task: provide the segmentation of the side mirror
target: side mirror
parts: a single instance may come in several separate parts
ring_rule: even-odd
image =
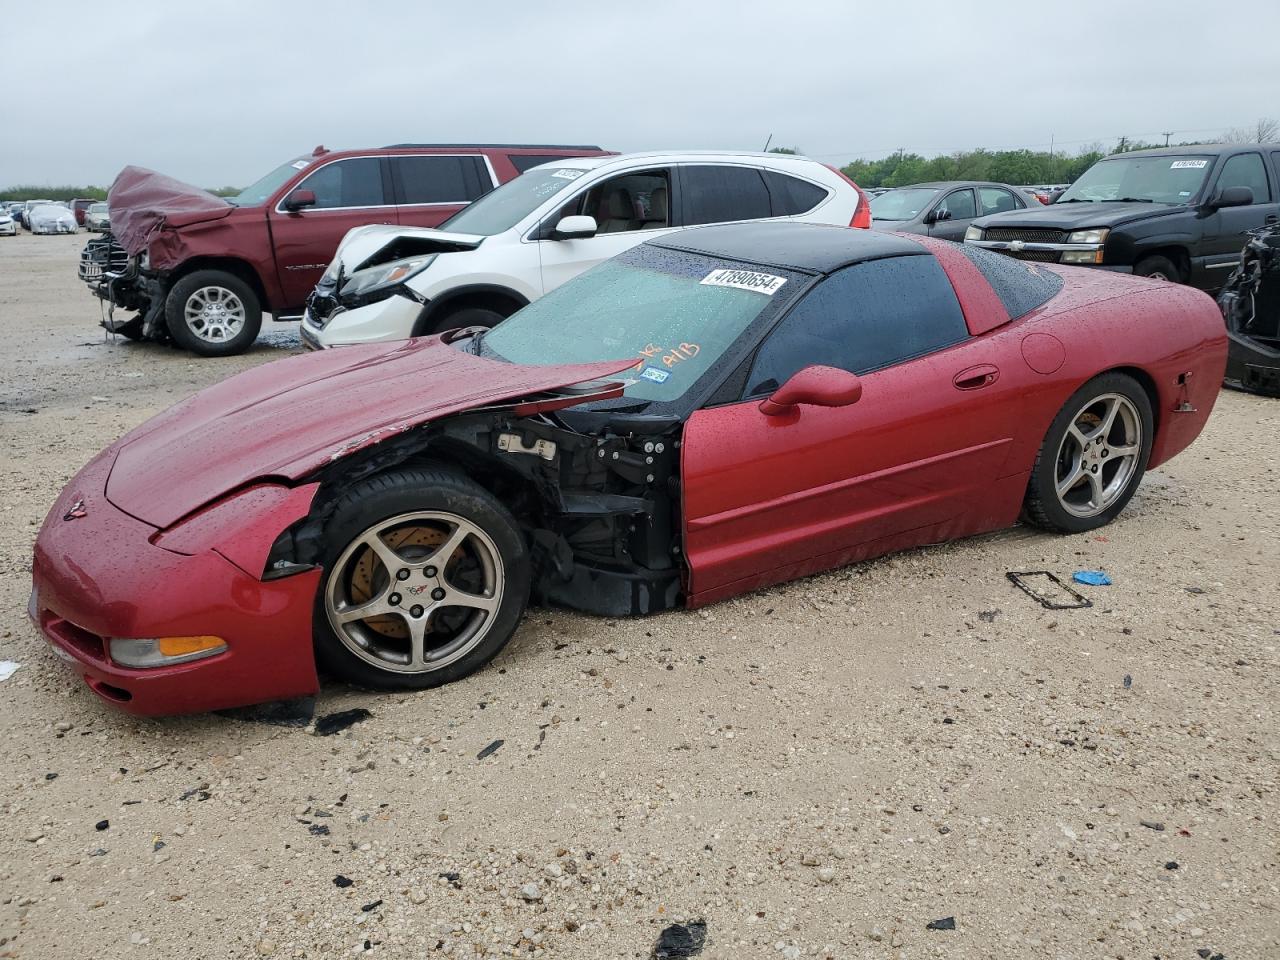
[[[858,376],[842,369],[819,365],[813,365],[798,371],[759,405],[760,411],[769,417],[792,413],[797,405],[804,404],[826,407],[843,407],[857,402],[862,396],[862,385]]]
[[[932,211],[925,217],[925,224],[931,224],[952,219],[952,214],[950,210],[945,208],[940,208]]]
[[[1220,208],[1250,205],[1255,201],[1252,189],[1246,186],[1232,186],[1222,189],[1211,202],[1211,206],[1216,209]]]
[[[557,224],[551,238],[559,240],[589,238],[595,236],[599,227],[594,217],[582,215],[575,215],[562,218]]]
[[[297,212],[304,208],[314,206],[317,202],[315,194],[312,190],[300,189],[291,192],[285,199],[282,205],[284,209],[290,212]]]

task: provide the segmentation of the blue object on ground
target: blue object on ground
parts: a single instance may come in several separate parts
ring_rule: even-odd
[[[1112,584],[1110,577],[1104,572],[1100,571],[1076,571],[1073,575],[1073,580],[1077,583],[1094,586],[1108,586]]]

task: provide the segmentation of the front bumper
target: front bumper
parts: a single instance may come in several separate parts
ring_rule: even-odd
[[[320,574],[317,570],[263,583],[212,550],[184,556],[151,543],[157,530],[111,505],[103,491],[116,451],[109,450],[94,460],[67,486],[47,517],[36,542],[30,615],[49,643],[97,696],[128,712],[144,716],[193,713],[314,694],[318,688],[311,635],[311,613]],[[110,659],[109,638],[215,635],[226,641],[228,650],[206,659],[145,669],[124,668]]]
[[[1244,389],[1272,396],[1280,396],[1280,350],[1273,350],[1250,338],[1228,331],[1229,343],[1225,380],[1240,384]]]
[[[967,239],[965,244],[1007,254],[1015,258],[1032,262],[1052,263],[1067,266],[1084,266],[1105,269],[1113,272],[1132,273],[1132,267],[1097,263],[1095,259],[1104,249],[1101,243],[1075,243],[1011,240],[984,240]],[[1084,256],[1076,259],[1067,259],[1063,256],[1069,252]]]
[[[304,314],[300,332],[304,345],[311,349],[323,349],[336,346],[404,340],[410,338],[424,305],[401,294],[395,294],[377,302],[349,309],[340,308],[334,311],[321,326],[309,309]]]

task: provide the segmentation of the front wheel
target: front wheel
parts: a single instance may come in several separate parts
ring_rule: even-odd
[[[176,344],[200,356],[213,357],[229,356],[241,353],[253,343],[261,327],[262,311],[258,297],[249,284],[232,274],[218,270],[197,270],[179,279],[169,292],[165,305],[166,326]]]
[[[419,466],[379,475],[354,485],[337,504],[325,531],[325,575],[319,588],[313,620],[317,659],[329,673],[361,686],[382,689],[433,687],[468,676],[489,662],[510,641],[525,609],[530,589],[530,566],[523,536],[513,516],[491,494],[462,475],[446,469]]]
[[[1144,474],[1153,438],[1153,419],[1150,401],[1142,387],[1126,374],[1110,373],[1095,377],[1072,395],[1050,426],[1030,476],[1025,501],[1026,516],[1035,524],[1047,529],[1067,533],[1085,532],[1109,523],[1128,504]]]
[[[1134,267],[1133,275],[1172,282],[1182,282],[1181,272],[1171,260],[1163,256],[1153,255],[1140,260]]]

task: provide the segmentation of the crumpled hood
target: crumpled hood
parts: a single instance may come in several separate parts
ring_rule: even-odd
[[[1137,220],[1159,217],[1186,211],[1185,206],[1158,203],[1106,201],[1102,202],[1075,202],[1044,205],[1016,212],[995,214],[977,219],[973,222],[981,227],[1022,228],[1041,228],[1067,230],[1113,227]]]
[[[432,228],[419,228],[390,225],[369,225],[354,228],[345,235],[335,256],[341,263],[344,275],[349,276],[373,258],[377,262],[436,253],[448,253],[475,249],[485,240],[484,236],[449,232]],[[380,257],[373,256],[385,248],[389,248],[387,255]]]
[[[121,510],[147,523],[164,529],[196,509],[255,479],[272,477],[296,480],[324,465],[379,440],[427,422],[470,409],[507,402],[586,381],[608,377],[634,364],[634,359],[577,365],[529,366],[476,357],[431,337],[386,344],[373,344],[312,353],[268,363],[207,388],[141,425],[113,445],[119,449],[106,486],[106,497]]]
[[[113,235],[131,256],[145,251],[154,233],[162,226],[177,227],[221,218],[229,215],[237,207],[207,191],[142,167],[126,166],[117,176],[108,191],[108,212]]]

